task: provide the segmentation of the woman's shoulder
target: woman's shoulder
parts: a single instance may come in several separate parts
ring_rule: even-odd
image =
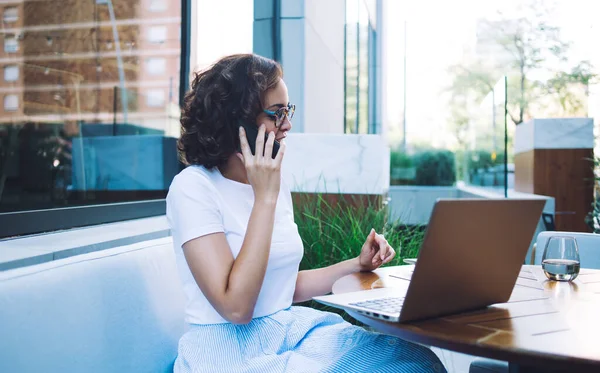
[[[210,191],[216,191],[214,179],[214,170],[210,170],[202,166],[190,165],[178,173],[173,179],[169,188],[169,194],[180,192],[182,191],[201,190],[205,192]]]

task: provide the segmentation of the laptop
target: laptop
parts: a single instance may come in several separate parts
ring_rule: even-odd
[[[339,294],[314,297],[315,301],[337,308],[352,310],[368,316],[395,322],[409,322],[480,309],[509,300],[535,233],[545,203],[545,199],[439,199],[435,203],[415,265],[409,281],[393,278],[385,282],[397,286]]]

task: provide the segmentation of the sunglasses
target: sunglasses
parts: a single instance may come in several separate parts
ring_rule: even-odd
[[[263,111],[268,115],[274,118],[276,127],[282,126],[281,125],[287,116],[290,121],[293,117],[295,112],[295,105],[288,103],[288,105],[280,108],[275,111],[268,110],[264,109]]]

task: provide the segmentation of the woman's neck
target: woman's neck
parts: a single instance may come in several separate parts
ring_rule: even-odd
[[[240,183],[249,184],[245,167],[241,160],[234,154],[229,157],[225,165],[219,167],[221,174],[226,178]]]

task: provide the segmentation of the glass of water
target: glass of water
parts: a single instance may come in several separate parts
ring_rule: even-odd
[[[575,237],[560,236],[548,237],[542,260],[542,267],[547,278],[551,280],[560,281],[572,281],[578,276],[580,269],[580,262],[579,251]]]

